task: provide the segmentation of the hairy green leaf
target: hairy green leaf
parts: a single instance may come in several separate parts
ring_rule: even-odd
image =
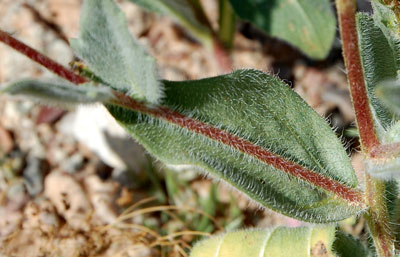
[[[388,42],[391,49],[394,54],[393,58],[395,58],[396,62],[397,70],[400,66],[400,31],[398,21],[395,13],[394,13],[392,8],[381,3],[381,0],[372,0],[371,3],[374,11],[373,16],[375,22],[381,29]]]
[[[166,96],[161,108],[151,108],[128,98],[124,100],[131,109],[115,106],[108,106],[111,113],[147,150],[163,162],[173,165],[193,165],[201,167],[217,178],[226,181],[262,205],[296,218],[312,222],[324,222],[340,220],[357,213],[362,209],[362,197],[357,188],[357,180],[348,158],[341,144],[327,123],[312,110],[299,96],[280,80],[272,76],[256,70],[240,70],[227,75],[195,81],[177,82],[165,81]]]
[[[383,106],[376,96],[374,91],[377,85],[381,82],[388,79],[392,79],[396,77],[398,68],[396,62],[396,54],[390,46],[389,42],[382,31],[380,27],[376,25],[373,19],[368,14],[360,13],[357,16],[357,22],[360,52],[366,85],[370,103],[373,111],[376,123],[376,126],[381,137],[386,129],[390,128],[394,120],[399,119],[387,107]]]
[[[369,253],[368,248],[364,245],[359,240],[348,234],[346,234],[340,231],[338,231],[336,235],[336,238],[333,244],[333,249],[335,253],[336,253],[338,257],[372,257],[373,255]]]
[[[395,81],[391,80],[393,81],[386,81],[379,83],[375,90],[375,94],[378,98],[384,105],[385,107],[394,113],[398,116],[400,116],[400,81]]]
[[[223,235],[209,238],[199,242],[194,247],[191,253],[190,257],[271,257],[286,257],[290,256],[303,257],[318,257],[322,251],[328,256],[332,256],[332,245],[335,235],[335,228],[331,226],[329,227],[304,227],[294,228],[278,227],[274,229],[264,230],[245,230],[227,233]]]
[[[322,59],[326,57],[332,46],[336,31],[336,21],[331,6],[331,2],[327,0],[241,0],[230,0],[235,11],[240,17],[251,22],[272,36],[282,39],[297,47],[311,58]]]
[[[154,12],[171,17],[173,19],[184,27],[202,42],[207,44],[211,44],[211,30],[206,17],[203,12],[201,8],[198,0],[133,0],[129,0],[132,2],[144,8],[149,11]]]
[[[113,0],[85,0],[83,5],[81,17],[81,29],[79,39],[71,40],[71,45],[77,55],[87,63],[91,71],[105,82],[117,90],[125,92],[133,98],[146,101],[150,103],[158,103],[163,94],[162,91],[162,86],[159,82],[154,58],[147,54],[143,48],[139,44],[130,34],[127,28],[125,17]]]
[[[12,84],[0,91],[12,95],[20,95],[29,97],[46,103],[58,105],[63,104],[69,105],[93,103],[98,102],[109,102],[115,98],[110,89],[108,88],[86,84],[78,86],[67,82],[53,81],[55,82],[49,82],[33,80],[24,80]]]

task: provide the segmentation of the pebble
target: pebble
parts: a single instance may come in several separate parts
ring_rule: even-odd
[[[52,203],[56,207],[58,214],[62,216],[71,227],[75,229],[80,229],[84,231],[89,231],[89,225],[87,221],[92,211],[90,203],[81,185],[70,175],[58,171],[54,171],[47,176],[45,180],[45,189],[44,194]]]

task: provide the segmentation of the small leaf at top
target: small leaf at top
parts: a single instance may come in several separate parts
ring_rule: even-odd
[[[136,99],[153,103],[159,102],[163,93],[162,87],[158,80],[156,65],[154,58],[147,54],[143,48],[139,44],[129,33],[124,15],[114,2],[113,0],[85,0],[83,5],[81,17],[81,28],[79,39],[75,39],[71,40],[71,45],[78,56],[86,62],[90,69],[97,76],[116,90],[124,92]]]
[[[129,0],[132,2],[144,8],[149,11],[154,12],[171,17],[173,19],[185,28],[202,42],[206,44],[210,44],[212,36],[210,26],[208,22],[206,17],[201,8],[198,0],[133,0]]]
[[[291,256],[302,257],[319,257],[321,252],[326,256],[333,256],[332,246],[335,236],[335,226],[317,227],[304,227],[294,228],[278,227],[273,229],[257,230],[243,230],[234,232],[230,232],[223,235],[212,237],[198,242],[193,248],[190,257],[257,257],[287,257]]]
[[[228,75],[194,81],[178,82],[164,81],[166,97],[161,107],[152,108],[127,98],[121,98],[119,106],[107,105],[110,112],[131,135],[159,160],[171,165],[194,165],[202,168],[218,179],[225,181],[246,194],[261,205],[295,218],[311,222],[327,222],[341,220],[359,212],[364,208],[361,192],[357,190],[357,180],[346,153],[343,147],[327,123],[314,111],[292,90],[277,78],[256,70],[240,70]]]
[[[330,0],[235,0],[230,0],[235,11],[240,17],[251,22],[272,36],[282,39],[297,47],[311,58],[322,59],[326,57],[331,49],[336,32],[336,20],[332,10],[331,4]]]
[[[110,101],[115,98],[110,89],[102,86],[96,86],[89,84],[82,84],[79,86],[66,82],[54,81],[52,82],[48,81],[25,80],[13,83],[0,91],[1,92],[12,95],[19,95],[29,97],[47,104],[58,105],[67,105],[86,104],[98,102],[102,102],[105,103]]]

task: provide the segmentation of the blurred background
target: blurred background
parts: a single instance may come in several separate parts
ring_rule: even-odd
[[[206,177],[193,169],[185,168],[177,171],[167,167],[150,156],[119,127],[105,109],[98,105],[67,108],[43,106],[34,101],[0,95],[0,253],[5,256],[187,256],[192,244],[204,236],[249,227],[267,228],[279,225],[300,226],[304,224],[259,207],[231,188]],[[275,74],[284,80],[322,116],[326,118],[346,146],[358,175],[362,176],[361,156],[357,151],[357,137],[338,36],[328,57],[322,61],[312,61],[286,43],[269,37],[246,22],[238,20],[231,56],[233,69],[252,68]],[[158,61],[160,77],[171,80],[199,79],[224,73],[214,55],[169,18],[148,13],[128,1],[118,1],[128,20],[129,29]],[[39,51],[65,65],[70,65],[75,59],[67,40],[78,35],[81,0],[0,0],[0,27]],[[54,75],[5,45],[0,44],[0,85],[26,78],[53,78]],[[358,237],[363,237],[364,220],[351,219],[341,223],[342,229]],[[215,0],[202,0],[206,13],[213,26],[217,26],[218,6]],[[363,10],[369,11],[368,1],[361,1]]]

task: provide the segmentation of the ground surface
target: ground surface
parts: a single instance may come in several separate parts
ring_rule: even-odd
[[[31,101],[0,96],[0,253],[7,256],[185,256],[193,241],[202,235],[251,226],[266,227],[282,224],[296,226],[302,224],[268,211],[260,210],[251,204],[243,197],[223,186],[218,186],[210,180],[200,177],[193,170],[171,171],[152,159],[121,130],[100,106],[82,107],[74,109],[45,108]],[[320,115],[327,117],[341,135],[350,127],[354,119],[339,50],[335,48],[327,60],[319,63],[311,62],[291,47],[261,34],[242,22],[238,27],[232,58],[234,68],[254,68],[274,73],[286,80]],[[65,39],[77,36],[80,7],[80,0],[1,0],[0,5],[0,28],[14,34],[18,38],[49,56],[66,65],[75,58]],[[213,55],[192,39],[169,19],[146,13],[127,1],[119,1],[127,16],[130,29],[158,60],[162,78],[177,80],[196,79],[220,74],[218,65]],[[0,44],[0,84],[5,86],[9,82],[25,78],[53,78],[52,74],[5,46]],[[216,8],[211,0],[205,5],[212,18]],[[346,227],[354,234],[361,233],[362,223],[355,226]],[[360,167],[360,156],[354,153],[353,161],[356,167]]]

